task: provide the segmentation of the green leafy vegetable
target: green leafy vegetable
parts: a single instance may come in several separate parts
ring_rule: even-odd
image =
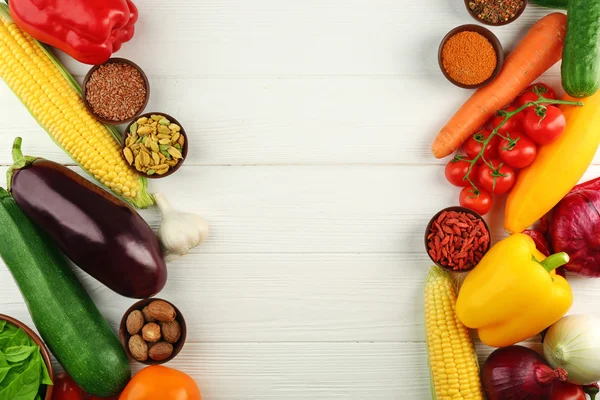
[[[38,346],[19,346],[17,347],[10,347],[5,350],[4,354],[8,362],[13,363],[19,363],[28,359],[33,352],[39,348]]]
[[[0,385],[10,370],[12,368],[9,366],[7,367],[0,367]]]
[[[44,385],[52,385],[48,370],[41,354],[41,350],[29,336],[21,329],[3,320],[0,323],[0,400],[41,400],[42,395],[45,391]]]
[[[12,338],[8,343],[4,349],[17,346],[25,346],[30,344],[29,338],[25,332],[21,329],[19,328]]]

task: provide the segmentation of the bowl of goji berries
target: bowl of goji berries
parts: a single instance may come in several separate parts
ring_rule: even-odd
[[[425,233],[425,243],[426,249],[432,261],[437,265],[447,270],[458,272],[466,272],[471,270],[478,264],[490,247],[490,233],[489,228],[482,216],[467,208],[455,206],[444,209],[435,214],[428,224]]]

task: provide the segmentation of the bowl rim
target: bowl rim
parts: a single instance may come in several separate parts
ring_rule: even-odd
[[[121,142],[121,156],[125,161],[126,165],[134,172],[139,175],[149,179],[159,179],[167,177],[179,170],[187,158],[189,146],[189,137],[183,125],[175,118],[170,115],[163,112],[148,112],[138,116],[135,120],[130,121],[126,127]],[[127,138],[131,135],[130,128],[138,119],[145,117],[150,118],[151,115],[160,115],[166,118],[172,123],[174,123],[180,126],[180,134],[184,136],[185,140],[184,145],[181,152],[183,157],[179,163],[174,167],[170,168],[169,171],[162,175],[149,175],[137,170],[134,165],[130,165],[125,158],[123,151],[125,144]]]
[[[505,57],[503,47],[500,41],[496,35],[484,26],[473,24],[463,24],[452,29],[445,35],[440,43],[438,50],[438,63],[443,75],[454,85],[464,89],[477,89],[487,85],[493,81],[498,75],[502,69]],[[455,35],[466,31],[475,32],[485,37],[491,44],[496,54],[496,66],[491,75],[485,80],[477,84],[472,85],[464,84],[452,78],[443,66],[443,49],[448,40]]]
[[[491,23],[479,18],[470,8],[469,5],[470,0],[464,0],[465,6],[468,12],[471,16],[473,18],[477,21],[483,24],[490,26],[503,26],[509,24],[513,22],[520,17],[523,13],[528,4],[528,0],[523,0],[523,5],[520,10],[516,13],[514,17],[506,21],[498,23]]]
[[[141,113],[143,113],[149,101],[150,95],[150,84],[147,76],[140,66],[128,59],[116,57],[117,58],[109,58],[108,60],[101,64],[94,65],[86,74],[81,88],[83,101],[86,108],[96,119],[104,124],[111,125],[119,125],[128,123],[138,118]],[[143,105],[141,107],[136,113],[136,114],[129,118],[121,121],[115,121],[106,119],[95,113],[92,107],[87,100],[87,84],[92,75],[100,66],[112,63],[122,63],[130,65],[140,72],[146,88],[146,93]]]
[[[134,361],[146,365],[158,365],[166,363],[174,359],[180,352],[183,348],[187,337],[187,327],[185,319],[179,309],[171,302],[161,298],[148,298],[146,299],[142,299],[131,305],[123,315],[119,327],[119,339],[128,357]],[[126,322],[127,318],[132,311],[139,310],[141,311],[144,307],[154,301],[158,301],[159,300],[164,301],[172,306],[176,312],[176,320],[180,323],[181,333],[179,341],[173,345],[173,353],[167,359],[158,361],[149,358],[145,361],[136,360],[131,354],[128,344],[129,339],[132,335],[129,334],[126,327]]]
[[[40,349],[41,354],[48,371],[48,373],[52,381],[54,382],[54,373],[51,359],[49,351],[46,346],[46,345],[37,333],[32,330],[31,328],[21,321],[13,317],[4,314],[0,314],[0,320],[4,320],[9,323],[17,327],[22,329],[35,343]],[[46,385],[46,391],[45,400],[51,400],[54,386],[52,385]]]
[[[442,265],[434,260],[429,253],[429,249],[428,245],[429,241],[428,236],[432,225],[443,212],[451,212],[449,211],[461,212],[471,214],[483,222],[485,228],[489,236],[491,236],[491,232],[487,223],[485,219],[478,213],[472,210],[465,207],[459,206],[452,206],[442,209],[434,214],[427,224],[424,235],[424,240],[425,250],[428,256],[433,263],[438,266],[448,271],[458,273],[469,272],[477,266],[475,264],[469,268],[458,270]],[[488,246],[487,251],[486,249],[483,253],[484,256],[491,248],[491,246]]]

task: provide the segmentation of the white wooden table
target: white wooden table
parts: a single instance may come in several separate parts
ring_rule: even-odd
[[[181,354],[170,365],[194,376],[207,400],[300,399],[429,399],[430,393],[424,338],[422,288],[430,263],[422,245],[425,223],[439,209],[457,203],[458,190],[444,181],[443,164],[430,155],[429,146],[439,128],[470,93],[449,84],[438,70],[437,47],[444,34],[457,25],[472,22],[461,0],[170,0],[139,0],[140,17],[135,38],[117,54],[139,63],[149,75],[152,91],[147,111],[164,111],[181,120],[190,135],[190,158],[175,176],[149,184],[152,191],[164,192],[176,207],[201,214],[211,223],[211,238],[191,254],[169,265],[169,283],[160,295],[180,307],[189,324],[188,340]],[[14,136],[23,135],[25,153],[71,164],[3,83],[0,87],[0,175],[2,185]],[[133,300],[120,297],[85,274],[78,274],[113,328]],[[31,324],[27,309],[7,269],[0,265],[0,311]],[[573,279],[576,311],[600,312],[600,280]],[[508,50],[545,11],[531,5],[515,24],[493,29]],[[89,67],[64,59],[68,68],[81,79]],[[502,214],[498,211],[490,219],[497,238],[502,234]],[[156,208],[141,213],[156,228],[160,219]],[[558,67],[548,73],[548,81],[559,83]],[[588,171],[588,177],[600,175],[599,164]]]

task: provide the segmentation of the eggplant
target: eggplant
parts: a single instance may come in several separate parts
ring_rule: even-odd
[[[120,295],[133,298],[146,298],[158,294],[166,284],[167,272],[165,260],[158,239],[149,225],[131,206],[62,165],[42,158],[24,157],[21,151],[21,138],[17,138],[13,146],[13,157],[15,164],[9,169],[7,183],[14,199],[23,212],[39,227],[46,232],[69,259],[90,275]]]

